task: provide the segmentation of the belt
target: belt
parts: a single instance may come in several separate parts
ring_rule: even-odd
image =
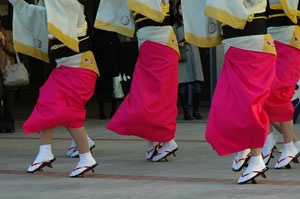
[[[257,35],[266,34],[267,32],[267,25],[266,27],[267,22],[266,13],[256,13],[258,14],[250,15],[244,29],[236,29],[226,25],[222,27],[223,33],[223,39],[227,39],[231,38],[244,36]]]
[[[169,26],[171,25],[171,21],[169,16],[166,16],[163,22],[162,23],[154,21],[150,19],[145,19],[138,22],[136,22],[136,28],[137,30],[144,27],[149,26]],[[137,15],[136,15],[135,19],[137,19],[145,16],[139,14]]]
[[[83,37],[79,37],[79,52],[76,52],[71,49],[57,39],[55,39],[49,40],[49,58],[53,60],[58,59],[63,57],[67,57],[71,56],[84,52],[88,51],[91,49],[90,44],[90,38],[89,36],[85,36]]]
[[[298,19],[298,23],[296,24],[291,21],[286,15],[283,11],[284,10],[276,10],[270,9],[270,13],[269,18],[267,23],[267,27],[274,27],[281,26],[285,26],[300,25],[300,21]]]

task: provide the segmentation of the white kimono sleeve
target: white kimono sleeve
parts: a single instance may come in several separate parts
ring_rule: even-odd
[[[26,3],[25,1],[19,1],[14,5],[13,16],[13,30],[14,46],[17,51],[22,53],[36,58],[49,63],[48,52],[48,34],[47,25],[46,12],[45,8]]]

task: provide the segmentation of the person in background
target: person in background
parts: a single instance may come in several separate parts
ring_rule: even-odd
[[[2,96],[1,100],[0,115],[0,133],[11,133],[15,132],[15,126],[13,113],[13,109],[16,92],[19,87],[10,87],[3,84],[3,74],[6,64],[14,64],[16,63],[14,46],[13,41],[12,24],[12,20],[7,16],[0,16],[0,23],[2,38],[0,50],[0,60],[1,74],[0,76],[1,82],[0,82],[2,90],[0,91]]]
[[[117,33],[109,31],[101,30],[95,28],[93,29],[92,44],[92,49],[94,53],[97,63],[99,71],[101,71],[101,76],[97,80],[95,91],[95,95],[99,108],[99,119],[106,119],[108,118],[105,112],[104,104],[107,102],[111,102],[111,112],[110,116],[112,117],[116,110],[117,99],[113,95],[113,77],[118,76],[120,70],[121,62],[121,44]]]
[[[182,13],[181,1],[179,0],[176,4],[176,12],[175,23],[173,27],[174,31],[179,42],[178,46],[184,50],[185,55],[181,54],[181,58],[186,57],[186,59],[179,62],[178,67],[179,84],[178,93],[178,97],[182,106],[185,120],[190,120],[194,118],[199,119],[203,118],[199,111],[199,107],[201,92],[201,81],[204,81],[204,78],[199,50],[196,46],[190,44],[185,41],[184,28],[184,24],[183,20]],[[192,85],[193,107],[192,116],[189,109],[188,98],[188,91],[189,85]]]

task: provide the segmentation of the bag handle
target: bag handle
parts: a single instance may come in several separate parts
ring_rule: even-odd
[[[21,63],[18,53],[15,48],[14,46],[16,60],[19,65]]]

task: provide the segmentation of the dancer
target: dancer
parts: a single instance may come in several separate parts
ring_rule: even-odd
[[[250,148],[251,154],[249,165],[238,180],[239,185],[249,182],[255,182],[255,178],[260,175],[265,177],[264,172],[268,169],[264,163],[261,154],[261,148],[263,147],[268,131],[268,117],[263,109],[263,105],[269,93],[271,83],[274,77],[276,53],[271,35],[267,34],[266,22],[267,0],[210,0],[205,2],[187,1],[182,1],[183,9],[183,16],[186,26],[187,20],[195,22],[191,25],[202,24],[193,18],[197,17],[193,11],[200,6],[205,6],[205,15],[222,23],[223,34],[222,41],[225,54],[223,66],[214,93],[208,118],[205,137],[219,155],[226,155],[244,150]],[[220,27],[210,19],[208,21],[211,32],[219,32],[215,30]],[[198,44],[206,44],[204,39],[200,37]],[[188,34],[187,38],[193,42],[193,37]],[[189,33],[190,28],[185,26],[185,31]],[[211,38],[217,41],[217,38],[212,35]]]
[[[299,0],[269,0],[271,9],[270,10],[270,15],[268,21],[268,31],[273,37],[278,57],[276,63],[276,76],[271,87],[271,92],[265,104],[265,109],[271,122],[278,122],[284,141],[282,153],[274,167],[277,169],[288,167],[286,168],[290,168],[290,162],[298,162],[297,158],[300,154],[296,147],[294,141],[293,122],[294,108],[292,102],[291,102],[295,92],[295,88],[300,76],[300,59],[299,61],[300,53],[300,30],[297,12],[299,12]],[[272,125],[271,124],[268,137],[262,151],[265,163],[269,162],[278,137],[273,132]]]
[[[139,56],[136,63],[132,81],[130,91],[108,124],[107,128],[121,135],[129,135],[141,137],[148,141],[148,148],[146,154],[146,159],[156,162],[164,159],[171,154],[174,154],[179,149],[174,139],[176,127],[177,105],[178,79],[178,47],[176,37],[170,24],[169,13],[169,5],[168,0],[155,0],[151,1],[133,0],[127,0],[127,7],[132,10],[137,31],[136,34],[138,39],[139,51]],[[102,16],[104,21],[106,9],[105,5],[115,6],[117,2],[106,1],[102,0],[100,3],[100,14],[103,10]],[[111,24],[108,22],[103,22],[103,24]],[[115,11],[114,13],[120,13]]]
[[[300,46],[299,42],[300,34],[299,22],[297,18],[297,13],[299,9],[299,0],[269,0],[270,4],[270,13],[268,21],[268,31],[272,36],[274,40],[277,53],[276,68],[276,74],[272,83],[270,95],[267,99],[264,107],[271,123],[269,127],[269,132],[266,141],[262,150],[262,155],[265,163],[267,166],[272,156],[273,150],[278,139],[273,130],[273,126],[283,135],[284,141],[283,149],[282,153],[274,167],[277,169],[284,168],[291,168],[290,162],[298,162],[297,158],[300,154],[298,148],[297,138],[293,131],[293,122],[294,108],[291,101],[295,92],[295,86],[299,79],[300,73],[300,62],[299,58],[300,54]],[[238,163],[237,164],[233,163],[233,168],[240,169],[247,164],[249,153],[249,149],[247,149],[238,153],[235,159]]]
[[[68,130],[78,147],[80,159],[75,169],[70,173],[69,177],[76,177],[94,169],[98,164],[92,156],[90,152],[85,129],[83,126],[86,112],[85,105],[93,94],[98,71],[93,54],[90,50],[89,33],[89,28],[86,22],[83,12],[83,5],[84,1],[70,0],[44,1],[46,7],[28,4],[22,0],[8,0],[14,7],[14,30],[17,46],[21,50],[28,48],[29,53],[38,52],[39,48],[44,47],[48,42],[42,39],[49,39],[49,57],[50,61],[56,61],[56,67],[51,73],[48,79],[41,88],[38,100],[33,111],[22,127],[25,134],[37,132],[40,134],[40,148],[37,157],[29,167],[27,171],[32,174],[46,166],[52,167],[52,162],[56,160],[51,149],[53,129],[58,126],[65,126]],[[68,18],[69,20],[56,20],[60,18]],[[45,54],[41,53],[39,55],[45,59]],[[74,23],[63,24],[66,21]],[[27,36],[25,33],[31,33]],[[76,17],[73,16],[76,12]],[[24,41],[23,46],[21,41]],[[32,38],[31,40],[26,38]]]

